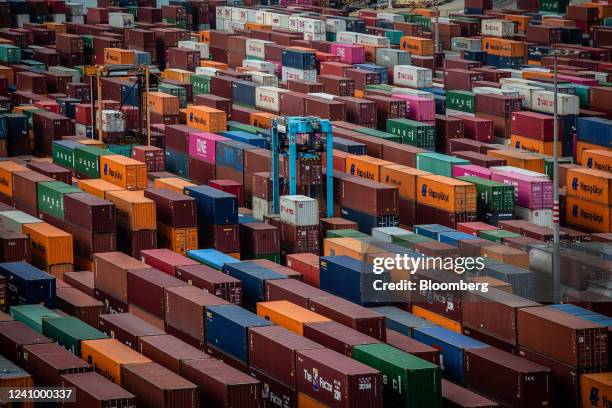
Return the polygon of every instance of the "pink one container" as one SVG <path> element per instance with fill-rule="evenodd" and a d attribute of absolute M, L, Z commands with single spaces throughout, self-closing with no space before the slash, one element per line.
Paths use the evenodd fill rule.
<path fill-rule="evenodd" d="M 491 179 L 491 170 L 487 168 L 482 166 L 475 165 L 469 164 L 471 165 L 456 165 L 452 167 L 452 176 L 455 177 L 472 176 L 479 177 L 485 179 Z"/>
<path fill-rule="evenodd" d="M 435 100 L 412 95 L 403 94 L 392 94 L 392 98 L 406 101 L 407 105 L 407 118 L 424 122 L 435 122 Z"/>
<path fill-rule="evenodd" d="M 365 48 L 362 46 L 353 44 L 349 44 L 333 43 L 331 46 L 330 53 L 340 56 L 340 61 L 344 63 L 351 64 L 365 63 Z"/>
<path fill-rule="evenodd" d="M 194 157 L 210 164 L 215 164 L 216 158 L 216 142 L 219 141 L 228 140 L 227 138 L 212 133 L 204 132 L 200 132 L 198 133 L 190 133 L 188 141 L 189 143 L 189 156 Z"/>
<path fill-rule="evenodd" d="M 491 175 L 491 180 L 500 182 L 514 186 L 515 190 L 515 204 L 524 207 L 532 209 L 552 208 L 553 202 L 553 185 L 551 181 L 546 181 L 536 177 L 527 176 L 519 173 L 509 172 L 503 172 L 493 171 Z"/>
<path fill-rule="evenodd" d="M 579 77 L 576 76 L 560 75 L 557 77 L 561 80 L 567 81 L 571 83 L 584 85 L 589 86 L 599 86 L 599 82 L 596 79 Z"/>

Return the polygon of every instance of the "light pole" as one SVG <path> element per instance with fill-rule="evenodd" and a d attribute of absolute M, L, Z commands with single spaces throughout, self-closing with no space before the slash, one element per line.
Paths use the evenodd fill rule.
<path fill-rule="evenodd" d="M 560 303 L 560 242 L 559 219 L 559 164 L 558 157 L 559 153 L 558 142 L 558 88 L 557 65 L 557 54 L 556 49 L 553 53 L 553 82 L 554 86 L 553 97 L 553 117 L 554 121 L 553 128 L 554 135 L 553 136 L 553 177 L 554 181 L 553 190 L 553 268 L 552 274 L 553 282 L 553 299 L 555 303 Z"/>
<path fill-rule="evenodd" d="M 434 0 L 435 10 L 434 8 L 435 14 L 435 27 L 434 38 L 435 44 L 434 48 L 436 54 L 440 53 L 439 34 L 439 15 L 438 0 Z"/>

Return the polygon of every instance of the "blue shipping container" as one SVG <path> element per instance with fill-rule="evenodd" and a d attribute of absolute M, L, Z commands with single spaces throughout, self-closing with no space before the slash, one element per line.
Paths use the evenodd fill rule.
<path fill-rule="evenodd" d="M 232 140 L 216 141 L 216 164 L 222 166 L 229 167 L 239 172 L 243 172 L 244 164 L 244 150 L 257 148 L 256 147 L 242 142 Z"/>
<path fill-rule="evenodd" d="M 381 84 L 387 84 L 388 82 L 388 68 L 383 66 L 378 65 L 371 63 L 365 63 L 361 64 L 355 64 L 358 68 L 369 71 L 378 72 L 380 76 L 381 80 Z"/>
<path fill-rule="evenodd" d="M 229 131 L 221 132 L 221 135 L 229 139 L 245 143 L 257 147 L 267 149 L 268 145 L 267 140 L 263 137 L 247 132 L 234 130 L 236 131 Z"/>
<path fill-rule="evenodd" d="M 218 270 L 222 270 L 223 266 L 228 263 L 237 263 L 241 261 L 239 260 L 219 251 L 215 249 L 210 248 L 208 249 L 203 249 L 191 250 L 187 251 L 187 256 L 192 259 Z"/>
<path fill-rule="evenodd" d="M 248 362 L 248 327 L 270 326 L 272 323 L 236 305 L 219 305 L 207 307 L 205 319 L 205 325 L 206 341 L 215 347 L 247 364 Z"/>
<path fill-rule="evenodd" d="M 463 59 L 481 62 L 485 64 L 487 52 L 486 51 L 476 50 L 463 50 Z"/>
<path fill-rule="evenodd" d="M 366 33 L 366 27 L 365 20 L 357 18 L 352 17 L 348 17 L 334 16 L 335 19 L 340 19 L 345 21 L 346 23 L 346 31 L 350 31 L 360 33 Z"/>
<path fill-rule="evenodd" d="M 75 105 L 82 102 L 78 99 L 72 98 L 57 98 L 56 101 L 60 106 L 61 112 L 63 115 L 73 119 L 75 118 Z"/>
<path fill-rule="evenodd" d="M 379 227 L 397 227 L 399 223 L 397 215 L 389 215 L 375 216 L 363 213 L 359 211 L 346 207 L 342 207 L 341 210 L 342 217 L 349 220 L 357 223 L 359 231 L 369 235 L 372 228 Z"/>
<path fill-rule="evenodd" d="M 455 246 L 459 246 L 459 240 L 469 240 L 478 238 L 473 235 L 462 232 L 456 231 L 458 232 L 452 231 L 442 232 L 438 233 L 438 241 Z"/>
<path fill-rule="evenodd" d="M 333 137 L 332 147 L 337 150 L 345 152 L 356 155 L 367 155 L 367 147 L 365 144 L 351 140 L 338 137 Z"/>
<path fill-rule="evenodd" d="M 56 301 L 56 282 L 55 277 L 25 262 L 9 262 L 7 263 L 0 263 L 0 275 L 3 275 L 7 280 L 7 296 L 9 304 L 13 305 L 42 303 L 49 308 L 54 308 Z"/>
<path fill-rule="evenodd" d="M 385 322 L 386 328 L 400 333 L 413 338 L 413 331 L 415 328 L 432 327 L 436 326 L 435 324 L 427 320 L 394 306 L 383 306 L 379 307 L 373 307 L 372 310 L 385 316 Z"/>
<path fill-rule="evenodd" d="M 167 148 L 165 151 L 165 158 L 166 170 L 175 174 L 181 177 L 189 178 L 189 156 L 182 152 L 175 150 Z"/>
<path fill-rule="evenodd" d="M 256 102 L 255 92 L 257 85 L 255 82 L 242 80 L 236 80 L 232 82 L 232 95 L 233 103 L 244 106 L 254 107 Z"/>
<path fill-rule="evenodd" d="M 510 69 L 520 69 L 524 61 L 524 57 L 506 57 L 494 55 L 487 53 L 485 61 L 485 64 L 499 68 Z"/>
<path fill-rule="evenodd" d="M 485 275 L 510 283 L 512 287 L 513 294 L 532 300 L 535 300 L 535 276 L 533 272 L 513 265 L 501 264 L 494 265 L 486 265 L 484 269 Z"/>
<path fill-rule="evenodd" d="M 0 115 L 0 139 L 2 139 L 3 140 L 7 138 L 8 132 L 7 118 L 3 115 Z"/>
<path fill-rule="evenodd" d="M 592 117 L 585 118 L 577 118 L 577 134 L 578 140 L 597 145 L 612 148 L 612 121 L 607 119 Z"/>
<path fill-rule="evenodd" d="M 138 50 L 134 50 L 134 65 L 151 65 L 152 61 L 151 58 L 151 54 L 148 52 Z"/>
<path fill-rule="evenodd" d="M 247 310 L 256 311 L 256 302 L 261 302 L 266 300 L 266 287 L 265 282 L 269 280 L 285 279 L 286 276 L 253 262 L 245 261 L 241 262 L 224 264 L 223 272 L 241 281 L 243 294 L 242 293 L 243 305 Z"/>
<path fill-rule="evenodd" d="M 238 223 L 238 205 L 236 196 L 209 186 L 201 185 L 199 186 L 190 186 L 185 188 L 185 194 L 196 199 L 198 218 L 199 225 L 211 225 L 234 224 Z"/>
<path fill-rule="evenodd" d="M 28 129 L 28 121 L 26 116 L 22 114 L 6 114 L 2 115 L 7 119 L 7 139 L 19 139 L 23 137 L 27 137 Z"/>
<path fill-rule="evenodd" d="M 425 236 L 432 239 L 437 240 L 438 234 L 441 232 L 457 232 L 455 229 L 441 225 L 437 224 L 423 224 L 421 225 L 414 225 L 413 228 L 414 233 Z"/>
<path fill-rule="evenodd" d="M 444 377 L 459 384 L 463 384 L 464 370 L 463 366 L 464 356 L 464 350 L 480 348 L 486 348 L 490 346 L 466 336 L 438 326 L 426 327 L 415 328 L 413 332 L 413 338 L 440 351 L 442 366 Z"/>
<path fill-rule="evenodd" d="M 316 69 L 317 65 L 316 60 L 316 54 L 313 52 L 298 50 L 290 50 L 286 49 L 282 51 L 282 66 L 302 70 L 312 70 Z"/>

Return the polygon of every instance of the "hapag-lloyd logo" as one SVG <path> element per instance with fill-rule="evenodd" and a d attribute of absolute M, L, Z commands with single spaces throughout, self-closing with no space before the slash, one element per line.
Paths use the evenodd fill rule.
<path fill-rule="evenodd" d="M 355 164 L 352 164 L 350 168 L 350 173 L 351 175 L 355 175 L 359 177 L 364 178 L 371 180 L 374 180 L 374 174 L 367 170 L 361 170 L 357 168 Z"/>
<path fill-rule="evenodd" d="M 427 184 L 423 184 L 422 188 L 421 189 L 421 193 L 423 197 L 427 197 L 428 196 L 435 200 L 448 202 L 450 198 L 448 194 L 442 192 L 436 191 L 430 188 L 429 188 Z"/>
<path fill-rule="evenodd" d="M 603 224 L 604 220 L 604 217 L 600 215 L 593 212 L 591 212 L 579 207 L 578 205 L 573 205 L 572 210 L 572 215 L 576 218 L 582 218 L 598 224 Z"/>

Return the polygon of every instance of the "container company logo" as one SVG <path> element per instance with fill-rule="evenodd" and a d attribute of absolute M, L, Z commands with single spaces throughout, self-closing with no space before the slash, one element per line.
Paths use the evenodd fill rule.
<path fill-rule="evenodd" d="M 1 177 L 0 180 L 0 185 L 4 187 L 8 187 L 10 185 L 9 180 L 9 179 L 5 177 Z"/>
<path fill-rule="evenodd" d="M 352 164 L 350 168 L 350 174 L 353 175 L 371 180 L 374 180 L 374 174 L 367 170 L 365 171 L 358 169 L 355 164 Z"/>
<path fill-rule="evenodd" d="M 436 191 L 432 189 L 428 188 L 428 184 L 424 184 L 421 188 L 421 193 L 423 197 L 427 197 L 428 196 L 435 200 L 440 201 L 444 201 L 448 202 L 449 200 L 449 195 L 445 193 Z"/>
<path fill-rule="evenodd" d="M 414 76 L 411 74 L 399 71 L 398 70 L 397 76 L 398 74 L 398 79 L 403 80 L 407 80 L 412 81 L 414 80 Z"/>
<path fill-rule="evenodd" d="M 591 195 L 595 195 L 600 196 L 604 193 L 602 188 L 595 185 L 586 184 L 582 182 L 579 182 L 577 177 L 574 177 L 572 181 L 572 189 L 577 192 L 579 188 L 582 191 Z"/>
<path fill-rule="evenodd" d="M 201 124 L 205 126 L 207 125 L 207 122 L 205 118 L 201 118 L 193 113 L 194 112 L 190 112 L 189 117 L 189 121 L 197 124 Z"/>
<path fill-rule="evenodd" d="M 577 205 L 573 205 L 572 210 L 572 216 L 575 218 L 582 218 L 596 223 L 601 224 L 604 222 L 603 216 L 600 215 L 592 212 L 590 212 L 582 208 L 581 208 Z"/>
<path fill-rule="evenodd" d="M 600 398 L 599 392 L 599 388 L 592 386 L 589 393 L 589 401 L 591 406 L 595 407 L 612 408 L 612 400 L 608 399 L 608 398 L 607 394 Z M 600 406 L 600 399 L 602 404 Z"/>
<path fill-rule="evenodd" d="M 539 97 L 537 97 L 536 100 L 537 105 L 539 106 L 552 108 L 553 106 L 554 101 L 549 98 Z"/>
<path fill-rule="evenodd" d="M 263 95 L 265 94 L 260 94 L 259 99 L 260 102 L 272 104 L 276 102 L 275 98 L 273 96 Z"/>
<path fill-rule="evenodd" d="M 319 370 L 313 366 L 312 373 L 304 369 L 304 379 L 312 384 L 312 389 L 314 392 L 325 391 L 333 394 L 333 398 L 338 401 L 342 401 L 342 395 L 341 391 L 337 386 L 334 391 L 334 387 L 331 382 L 328 381 L 319 375 Z M 359 389 L 371 389 L 371 385 L 367 388 L 362 387 L 362 382 L 367 379 L 360 379 Z"/>
<path fill-rule="evenodd" d="M 123 176 L 121 172 L 116 171 L 109 167 L 108 164 L 105 164 L 103 169 L 104 175 L 109 176 L 114 180 L 122 180 Z"/>
<path fill-rule="evenodd" d="M 587 163 L 587 167 L 606 172 L 612 172 L 612 165 L 605 163 L 600 163 L 594 160 L 593 157 L 589 157 Z"/>

